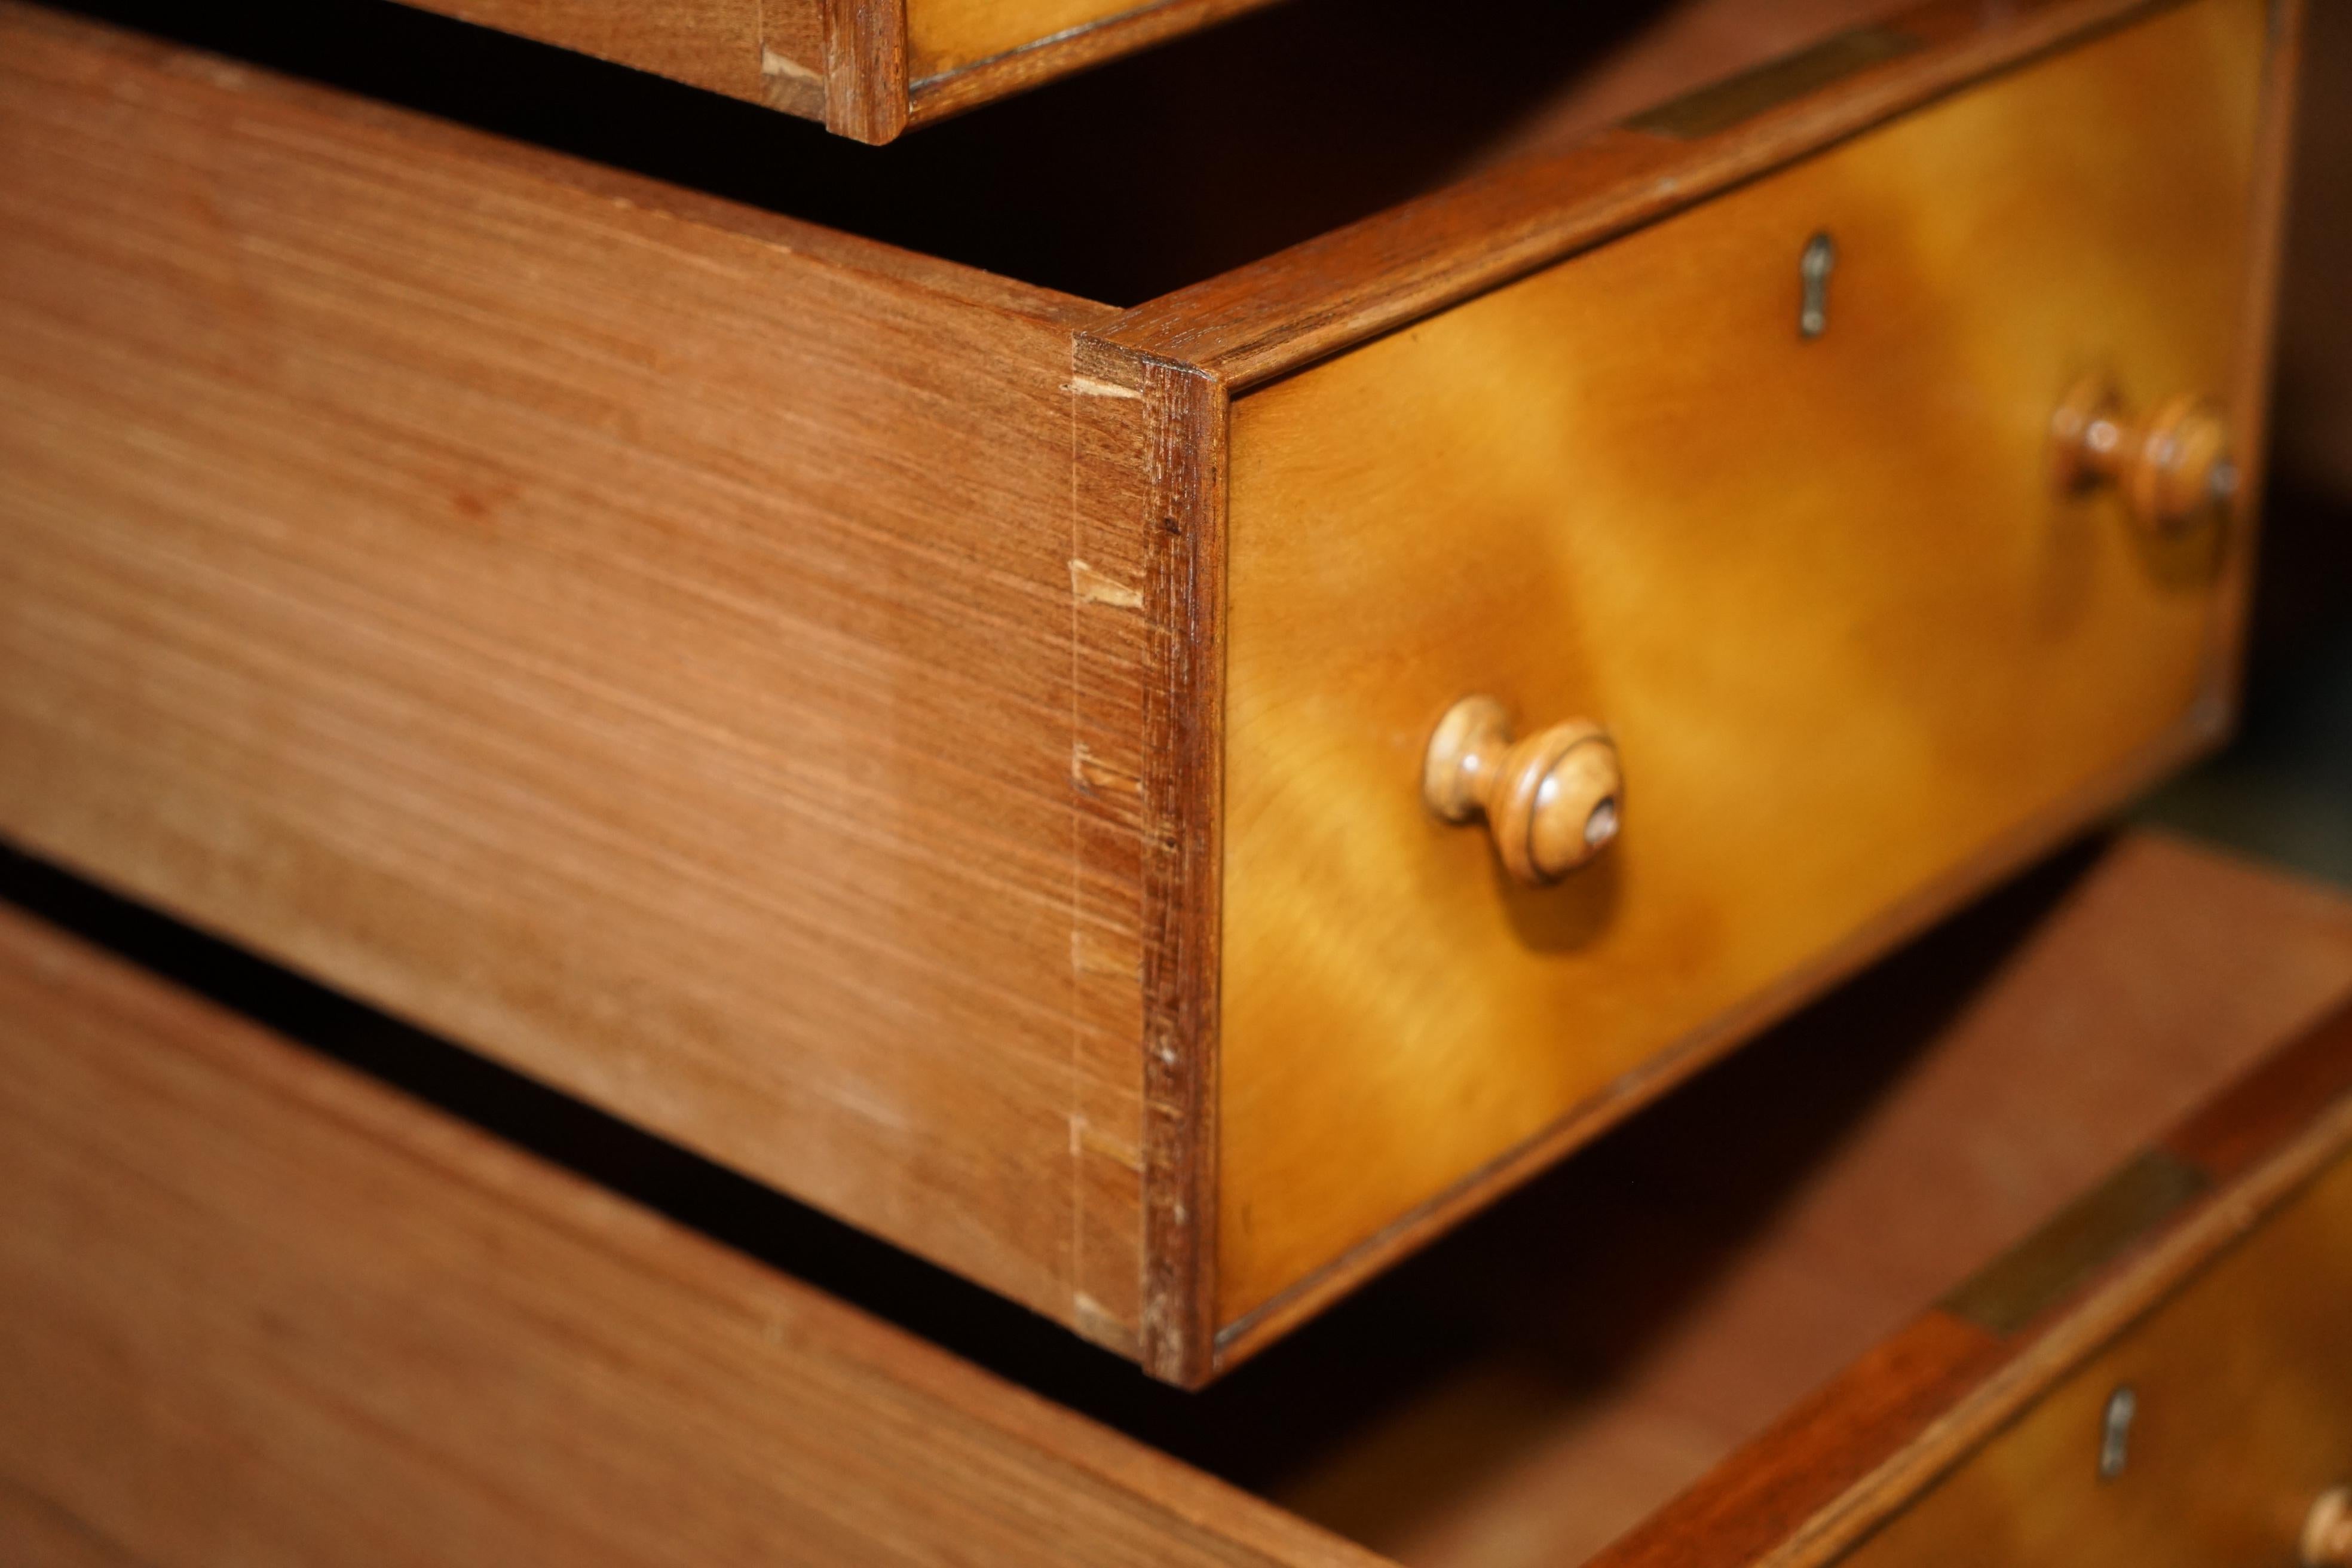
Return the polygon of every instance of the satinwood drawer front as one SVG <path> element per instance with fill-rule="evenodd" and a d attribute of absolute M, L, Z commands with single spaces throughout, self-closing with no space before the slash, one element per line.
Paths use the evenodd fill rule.
<path fill-rule="evenodd" d="M 2347 1217 L 2352 1217 L 2352 911 L 2338 899 L 2165 840 L 2137 839 L 2041 876 L 1761 1046 L 1782 1070 L 1680 1098 L 1601 1150 L 1601 1181 L 1572 1169 L 1388 1280 L 1208 1397 L 1150 1387 L 982 1299 L 953 1327 L 975 1350 L 1094 1407 L 1090 1419 L 454 1119 L 9 910 L 0 927 L 0 1553 L 14 1563 L 378 1562 L 1172 1563 L 1443 1568 L 1805 1563 L 2274 1563 L 2345 1561 L 2337 1489 L 2352 1479 Z M 1633 1174 L 1646 1198 L 1626 1225 L 1562 1225 Z M 350 1017 L 309 1006 L 311 1041 L 348 1049 Z M 872 1287 L 834 1247 L 836 1285 Z"/>
<path fill-rule="evenodd" d="M 1853 1557 L 1867 1568 L 1949 1561 L 1955 1542 L 1969 1542 L 1971 1559 L 1987 1564 L 2284 1563 L 2307 1536 L 2313 1563 L 2341 1563 L 2352 1555 L 2352 1162 L 2340 1162 L 2179 1293 L 2051 1392 L 2012 1426 L 1943 1479 Z"/>
<path fill-rule="evenodd" d="M 1244 249 L 1317 184 L 1133 181 L 969 232 L 922 216 L 968 200 L 985 116 L 871 155 L 749 110 L 736 118 L 866 162 L 838 205 L 940 252 L 920 254 L 26 5 L 0 15 L 0 832 L 920 1252 L 1178 1381 L 1199 1383 L 2213 738 L 2227 721 L 2250 533 L 2292 9 L 2252 0 L 2058 0 L 1992 10 L 1953 0 L 1832 33 L 1777 63 L 1637 39 L 1552 60 L 1550 94 L 1317 238 Z M 420 29 L 418 99 L 448 111 L 466 31 L 418 13 L 371 13 Z M 1624 81 L 1697 88 L 1625 121 Z M 369 63 L 371 92 L 404 83 L 398 55 Z"/>

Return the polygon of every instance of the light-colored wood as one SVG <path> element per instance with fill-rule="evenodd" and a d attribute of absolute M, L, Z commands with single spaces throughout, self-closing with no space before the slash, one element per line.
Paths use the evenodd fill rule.
<path fill-rule="evenodd" d="M 1492 833 L 1498 859 L 1517 881 L 1528 886 L 1547 886 L 1604 851 L 1621 828 L 1623 781 L 1616 749 L 1601 727 L 1580 720 L 1552 726 L 1514 742 L 1507 707 L 1491 697 L 1473 696 L 1456 703 L 1441 718 L 1425 749 L 1422 773 L 1423 801 L 1440 819 L 1458 825 L 1484 816 Z"/>
<path fill-rule="evenodd" d="M 426 8 L 474 24 L 499 29 L 813 118 L 824 118 L 825 33 L 821 0 L 418 0 Z"/>
<path fill-rule="evenodd" d="M 1629 101 L 1596 83 L 1588 100 L 1583 79 L 1537 116 L 1538 144 L 1489 163 L 1472 159 L 1474 174 L 1247 265 L 1165 293 L 1123 313 L 1097 334 L 1138 354 L 1192 363 L 1239 394 L 1540 268 L 1733 190 L 1801 157 L 2006 71 L 2169 8 L 2176 0 L 2011 0 L 1990 11 L 1976 0 L 1927 0 L 1896 11 L 1854 0 L 1849 16 L 1878 15 L 1905 47 L 1884 58 L 1861 59 L 1727 121 L 1668 133 L 1633 121 L 1593 128 L 1600 103 Z M 1679 41 L 1669 40 L 1644 79 L 1688 80 Z M 1771 71 L 1731 49 L 1700 58 Z M 1701 14 L 1729 0 L 1700 0 Z"/>
<path fill-rule="evenodd" d="M 1080 36 L 1113 23 L 1146 21 L 1155 10 L 1179 14 L 1165 20 L 1189 26 L 1203 25 L 1266 0 L 905 0 L 909 66 L 919 98 L 928 83 L 1022 51 L 1051 52 L 1077 42 Z"/>
<path fill-rule="evenodd" d="M 2108 377 L 2098 374 L 2078 382 L 2062 399 L 2052 424 L 2053 478 L 2062 492 L 2078 492 L 2112 483 L 2122 496 L 2132 522 L 2154 534 L 2170 535 L 2223 519 L 2238 488 L 2237 470 L 2228 450 L 2228 424 L 2210 400 L 2192 394 L 2168 397 L 2141 418 L 2129 414 Z"/>
<path fill-rule="evenodd" d="M 950 1266 L 1131 1354 L 1139 1314 L 1141 1094 L 1134 816 L 1104 817 L 1073 763 L 1078 750 L 1139 770 L 1141 617 L 1074 501 L 1074 410 L 1134 446 L 1136 405 L 1071 390 L 1071 300 L 593 171 L 17 6 L 0 28 L 0 825 L 13 839 L 453 1037 Z"/>
<path fill-rule="evenodd" d="M 1614 130 L 1563 149 L 1554 134 L 1591 103 L 1570 81 L 1542 142 L 1429 197 L 1128 313 L 579 165 L 16 8 L 6 16 L 0 468 L 0 833 L 401 1013 L 962 1271 L 1185 1383 L 1217 1371 L 1223 920 L 1228 422 L 1234 393 L 1366 342 L 1525 275 L 1912 110 L 2159 9 L 2146 0 L 1937 0 L 1902 18 L 1906 47 L 1705 134 Z M 2129 771 L 2061 799 L 1831 956 L 1710 1024 L 1723 1046 L 2110 802 Z M 1381 1220 L 1379 1244 L 1308 1275 L 1222 1353 L 1265 1341 L 1591 1129 L 1560 1122 L 1483 1184 Z M 890 5 L 830 5 L 825 37 L 906 55 Z M 1858 265 L 1850 250 L 1821 354 L 1837 355 Z M 2217 704 L 2138 769 L 2184 755 L 2222 716 Z M 1132 14 L 1080 39 L 1192 16 L 1174 4 Z M 1412 810 L 1413 757 L 1381 784 Z M 1415 820 L 1479 866 L 1478 839 Z M 1879 447 L 1895 466 L 1916 458 L 1907 430 Z M 2210 620 L 2217 665 L 2236 633 Z"/>
<path fill-rule="evenodd" d="M 918 79 L 943 75 L 1029 47 L 1055 36 L 1087 28 L 1142 7 L 1134 0 L 906 0 L 908 52 L 911 70 Z"/>
<path fill-rule="evenodd" d="M 568 48 L 817 121 L 841 134 L 869 142 L 888 142 L 908 129 L 1269 3 L 1265 0 L 405 0 L 417 7 Z"/>
<path fill-rule="evenodd" d="M 2048 1563 L 2180 1565 L 2291 1561 L 2313 1500 L 2342 1479 L 2352 1461 L 2352 1163 L 2342 1163 L 2152 1315 L 2036 1404 L 2028 1415 L 1937 1486 L 1849 1559 L 1859 1568 L 1950 1563 L 1957 1541 L 1988 1568 Z M 2097 1464 L 2102 1410 L 2113 1391 L 2126 1385 L 2137 1395 L 2124 1466 L 2113 1479 L 2102 1480 Z"/>
<path fill-rule="evenodd" d="M 580 1563 L 1356 1564 L 1369 1559 L 1278 1511 L 238 1020 L 10 912 L 0 912 L 0 1555 L 12 1563 Z"/>
<path fill-rule="evenodd" d="M 1223 1013 L 1221 1036 L 1219 1315 L 1228 1332 L 1415 1211 L 1461 1194 L 1517 1150 L 1659 1087 L 1664 1067 L 1715 1048 L 1726 1017 L 1770 1010 L 1796 976 L 1889 934 L 1906 899 L 1977 864 L 2053 808 L 2144 773 L 2220 718 L 2210 656 L 2223 537 L 2146 548 L 2104 501 L 2054 498 L 2046 475 L 2048 411 L 2083 366 L 2108 364 L 2130 389 L 2226 386 L 2260 344 L 2242 326 L 2269 21 L 2261 0 L 2201 0 L 1946 102 L 1597 251 L 1240 398 L 1234 406 L 1227 623 Z M 1411 787 L 1431 725 L 1465 691 L 1493 691 L 1524 713 L 1605 714 L 1638 792 L 1639 830 L 1582 876 L 1532 894 L 1499 877 L 1486 846 L 1433 822 Z M 1824 229 L 1841 250 L 1828 331 L 1808 342 L 1796 331 L 1800 253 Z"/>

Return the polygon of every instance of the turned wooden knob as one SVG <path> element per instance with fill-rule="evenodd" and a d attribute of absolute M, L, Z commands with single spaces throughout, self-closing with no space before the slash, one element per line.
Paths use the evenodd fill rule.
<path fill-rule="evenodd" d="M 1429 743 L 1423 772 L 1423 798 L 1436 816 L 1459 824 L 1485 816 L 1502 861 L 1515 879 L 1532 887 L 1551 883 L 1591 859 L 1615 837 L 1621 826 L 1622 774 L 1615 745 L 1599 726 L 1581 721 L 1561 723 L 1514 742 L 1507 709 L 1493 697 L 1473 696 L 1455 704 L 1440 721 Z"/>
<path fill-rule="evenodd" d="M 2128 415 L 2110 381 L 2094 376 L 2078 383 L 2061 402 L 2052 425 L 2054 477 L 2062 490 L 2074 491 L 2110 482 L 2117 487 L 2135 522 L 2155 534 L 2180 534 L 2225 508 L 2236 492 L 2239 476 L 2229 451 L 2229 434 L 2217 407 L 2210 400 L 2191 395 L 2176 395 L 2159 404 L 2143 418 Z"/>
<path fill-rule="evenodd" d="M 2316 1500 L 2308 1513 L 2300 1543 L 2301 1560 L 2305 1568 L 2352 1568 L 2352 1487 L 2336 1487 L 2326 1492 Z"/>

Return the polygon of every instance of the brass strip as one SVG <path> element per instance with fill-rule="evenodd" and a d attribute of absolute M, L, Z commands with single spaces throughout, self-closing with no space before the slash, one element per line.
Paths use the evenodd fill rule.
<path fill-rule="evenodd" d="M 1922 39 L 1885 24 L 1849 28 L 1808 47 L 1689 93 L 1624 121 L 1626 128 L 1681 140 L 1694 140 L 1714 134 L 1865 68 L 1923 47 Z"/>
<path fill-rule="evenodd" d="M 1948 1295 L 1940 1304 L 1944 1310 L 2005 1338 L 2073 1295 L 2101 1268 L 2211 1187 L 2210 1178 L 2201 1169 L 2159 1149 L 2143 1153 Z"/>

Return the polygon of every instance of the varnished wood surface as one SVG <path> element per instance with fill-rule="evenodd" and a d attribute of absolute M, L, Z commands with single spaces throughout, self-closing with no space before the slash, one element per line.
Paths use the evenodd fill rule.
<path fill-rule="evenodd" d="M 1527 156 L 1473 162 L 1472 175 L 1277 253 L 1139 304 L 1100 330 L 1104 339 L 1142 354 L 1197 364 L 1241 392 L 1570 255 L 1678 211 L 1937 98 L 2164 6 L 2147 0 L 2024 0 L 1990 10 L 1972 0 L 1928 0 L 1887 15 L 1887 25 L 1915 46 L 1695 136 L 1661 135 L 1622 125 L 1593 129 L 1572 98 L 1529 124 L 1538 140 Z M 1549 115 L 1560 116 L 1561 136 L 1543 134 Z M 1669 58 L 1661 75 L 1683 79 Z"/>
<path fill-rule="evenodd" d="M 1625 1535 L 1611 1563 L 1732 1564 L 1762 1559 L 1971 1397 L 2020 1345 L 1928 1308 L 2151 1143 L 2228 1183 L 2258 1170 L 2352 1085 L 2352 1022 L 2318 1047 L 2272 1057 L 2352 996 L 2352 904 L 2200 849 L 2141 836 L 2074 869 L 2008 890 L 1690 1085 L 1229 1379 L 1244 1414 L 1312 1406 L 1313 1368 L 1409 1342 L 1391 1392 L 1334 1429 L 1293 1419 L 1297 1462 L 1270 1489 L 1277 1500 L 1405 1563 L 1430 1568 L 1517 1568 L 1583 1561 Z"/>
<path fill-rule="evenodd" d="M 1908 21 L 1918 48 L 1717 137 L 1611 132 L 1574 152 L 1513 155 L 1452 191 L 1134 315 L 420 122 L 225 65 L 11 12 L 8 324 L 10 559 L 0 832 L 458 1037 L 971 1275 L 1182 1382 L 1213 1374 L 1217 1212 L 1227 396 L 1235 386 L 1391 327 L 2145 7 L 2114 0 L 2057 0 L 2010 10 L 1937 4 Z M 2105 797 L 2074 798 L 1876 933 L 1924 917 Z M 1255 347 L 1201 329 L 1233 305 L 1235 326 L 1288 312 Z M 887 7 L 832 13 L 888 42 Z"/>
<path fill-rule="evenodd" d="M 2352 1137 L 2352 1013 L 2312 1029 L 2352 988 L 2352 906 L 2165 839 L 2138 839 L 2021 889 L 1776 1040 L 1778 1071 L 1711 1082 L 1513 1205 L 1351 1308 L 1388 1316 L 1349 1331 L 1371 1358 L 1311 1331 L 1205 1397 L 1228 1442 L 1283 1454 L 1269 1506 L 984 1373 L 12 913 L 0 922 L 0 1532 L 16 1562 L 871 1561 L 1365 1563 L 1376 1560 L 1294 1517 L 1303 1511 L 1414 1565 L 1578 1563 L 1648 1513 L 1601 1564 L 1824 1562 L 1962 1460 L 1946 1489 L 1976 1488 L 1971 1542 L 2046 1539 L 2065 1455 L 2095 1452 L 2076 1392 L 2126 1370 L 2142 1378 L 2153 1488 L 2212 1458 L 2209 1424 L 2166 1425 L 2166 1390 L 2245 1427 L 2269 1463 L 2190 1478 L 2203 1542 L 2260 1545 L 2300 1523 L 2305 1447 L 2342 1436 L 2339 1411 L 2295 1396 L 2331 1388 L 2343 1357 L 2343 1164 L 2316 1222 L 2295 1191 Z M 2147 1142 L 2212 1184 L 2140 1234 L 2034 1323 L 2005 1339 L 1940 1310 L 1899 1325 Z M 2167 1516 L 2139 1493 L 2124 1501 L 2127 1542 Z M 2045 1425 L 2055 1434 L 2038 1468 L 2005 1457 Z M 2070 1545 L 2116 1515 L 2091 1496 Z M 1713 1128 L 1706 1169 L 1675 1158 Z M 1606 1220 L 1605 1235 L 1562 1228 L 1580 1211 Z"/>
<path fill-rule="evenodd" d="M 1087 29 L 1139 8 L 1136 0 L 905 0 L 909 69 L 918 79 L 949 74 L 1062 34 Z"/>
<path fill-rule="evenodd" d="M 419 0 L 425 7 L 470 23 L 506 31 L 814 118 L 824 117 L 825 22 L 822 0 Z"/>
<path fill-rule="evenodd" d="M 2034 1405 L 2031 1412 L 1944 1479 L 1848 1559 L 1861 1568 L 1950 1563 L 1954 1542 L 1969 1542 L 1970 1559 L 1992 1568 L 2053 1563 L 2146 1565 L 2292 1562 L 2306 1513 L 2324 1492 L 2352 1476 L 2352 1162 L 2341 1162 L 2241 1245 Z M 2131 1387 L 2136 1405 L 2121 1473 L 2102 1480 L 2096 1462 L 2104 1410 L 2115 1390 Z"/>
<path fill-rule="evenodd" d="M 1074 756 L 1136 774 L 1141 619 L 1113 552 L 1074 514 L 1075 404 L 1111 453 L 1133 447 L 1134 403 L 1069 391 L 1072 300 L 600 172 L 17 6 L 0 34 L 0 832 L 773 1183 L 1131 1353 L 1139 1318 L 1140 1090 L 1134 808 L 1085 789 Z"/>
<path fill-rule="evenodd" d="M 1229 1489 L 63 937 L 0 912 L 0 1555 L 13 1564 L 582 1563 L 1352 1564 L 1368 1556 Z"/>
<path fill-rule="evenodd" d="M 917 118 L 976 100 L 975 89 L 992 95 L 1265 5 L 1271 0 L 905 0 L 908 57 Z"/>
<path fill-rule="evenodd" d="M 2242 321 L 2268 17 L 2259 0 L 2204 0 L 1963 96 L 1235 403 L 1229 559 L 1219 1314 L 1231 1326 L 1568 1121 L 1589 1128 L 1723 1038 L 1723 1020 L 1784 1006 L 1800 977 L 1883 941 L 1915 899 L 2213 732 L 2227 700 L 2210 668 L 2221 558 L 2242 535 L 2144 542 L 2111 501 L 2054 496 L 2045 459 L 2047 415 L 2080 364 L 2103 364 L 2147 395 L 2227 392 L 2262 344 Z M 1528 725 L 1580 714 L 1613 733 L 1626 773 L 1625 830 L 1611 852 L 1554 889 L 1512 888 L 1482 841 L 1433 822 L 1414 786 L 1431 725 L 1466 692 L 1499 694 Z M 1828 331 L 1809 342 L 1796 332 L 1797 258 L 1811 233 L 1838 240 Z"/>
<path fill-rule="evenodd" d="M 2352 1008 L 2340 1008 L 2020 1246 L 1803 1404 L 1665 1511 L 1595 1561 L 1595 1568 L 1701 1568 L 1767 1560 L 1794 1567 L 1836 1562 L 1958 1467 L 1964 1471 L 2007 1441 L 2003 1431 L 2040 1423 L 2045 1401 L 2073 1402 L 2061 1383 L 2250 1233 L 2259 1236 L 2316 1175 L 2345 1169 L 2352 1139 Z M 2140 1505 L 2146 1522 L 2195 1533 L 2211 1504 L 2244 1518 L 2265 1511 L 2266 1482 L 2242 1476 L 2189 1497 Z M 2134 1216 L 2117 1209 L 2112 1195 L 2167 1169 L 2170 1197 Z M 2030 1316 L 2000 1322 L 1984 1310 L 2021 1279 L 2040 1279 Z M 2037 1508 L 2019 1491 L 1992 1542 L 2032 1533 Z M 2249 1300 L 2233 1315 L 2228 1337 L 2243 1341 L 2266 1331 L 2260 1303 Z M 2333 1374 L 2304 1358 L 2309 1341 L 2283 1354 L 2278 1364 L 2297 1381 Z M 2208 1162 L 2202 1152 L 2213 1140 L 2249 1147 L 2244 1163 Z M 2272 1522 L 2273 1541 L 2292 1541 L 2308 1498 Z M 2053 1468 L 2034 1483 L 2054 1500 L 2073 1490 L 2074 1480 Z M 2333 1317 L 2346 1311 L 2333 1275 L 2314 1281 Z M 1939 1388 L 1930 1399 L 1887 1399 L 1892 1388 Z M 2263 1398 L 2251 1384 L 2233 1386 L 2224 1401 Z M 2101 1435 L 2095 1419 L 2086 1429 L 2095 1472 Z M 1993 1563 L 2047 1561 L 1992 1552 Z"/>

